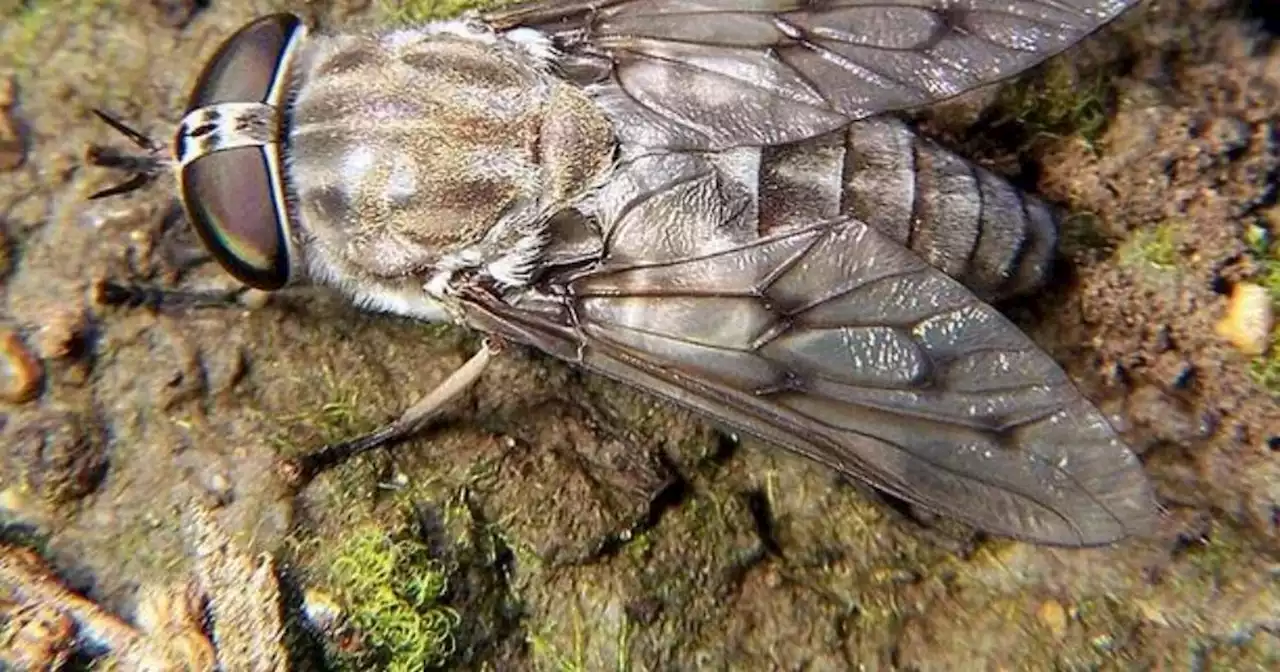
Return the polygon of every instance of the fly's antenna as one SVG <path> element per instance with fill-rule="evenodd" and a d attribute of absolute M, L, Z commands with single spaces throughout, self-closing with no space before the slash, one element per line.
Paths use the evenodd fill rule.
<path fill-rule="evenodd" d="M 92 165 L 133 174 L 128 179 L 116 185 L 97 192 L 89 196 L 90 201 L 131 192 L 143 187 L 156 179 L 168 167 L 168 160 L 160 156 L 164 147 L 147 136 L 100 110 L 91 110 L 96 116 L 128 139 L 136 146 L 146 151 L 146 155 L 130 154 L 108 147 L 94 144 L 89 147 L 86 153 L 86 160 Z"/>

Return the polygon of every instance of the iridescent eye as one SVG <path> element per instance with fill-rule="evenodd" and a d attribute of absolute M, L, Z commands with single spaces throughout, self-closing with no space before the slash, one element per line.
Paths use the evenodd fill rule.
<path fill-rule="evenodd" d="M 206 246 L 225 269 L 245 284 L 262 289 L 279 289 L 288 279 L 287 253 L 267 156 L 259 147 L 240 147 L 206 155 L 183 168 L 182 195 L 189 217 Z"/>
<path fill-rule="evenodd" d="M 248 24 L 226 40 L 205 67 L 190 98 L 188 109 L 174 144 L 180 164 L 181 197 L 192 225 L 213 256 L 228 272 L 247 285 L 268 290 L 281 288 L 289 279 L 289 265 L 286 232 L 288 220 L 278 131 L 282 123 L 280 110 L 290 52 L 306 32 L 297 16 L 283 14 L 265 17 Z"/>

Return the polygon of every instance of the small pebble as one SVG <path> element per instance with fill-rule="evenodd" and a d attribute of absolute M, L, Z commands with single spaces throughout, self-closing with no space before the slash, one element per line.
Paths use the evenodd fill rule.
<path fill-rule="evenodd" d="M 31 352 L 16 333 L 10 330 L 0 330 L 0 399 L 12 403 L 24 403 L 32 400 L 39 394 L 43 377 L 43 368 L 41 362 Z"/>
<path fill-rule="evenodd" d="M 1042 624 L 1054 635 L 1060 637 L 1065 633 L 1067 625 L 1067 614 L 1065 609 L 1057 600 L 1047 600 L 1040 605 L 1037 615 Z"/>
<path fill-rule="evenodd" d="M 1269 293 L 1264 287 L 1250 283 L 1239 283 L 1233 288 L 1226 316 L 1216 326 L 1216 332 L 1242 352 L 1248 355 L 1259 355 L 1267 350 L 1274 321 L 1273 307 Z"/>
<path fill-rule="evenodd" d="M 240 294 L 237 298 L 238 302 L 243 306 L 251 310 L 257 310 L 263 308 L 268 302 L 271 296 L 270 292 L 251 288 Z"/>
<path fill-rule="evenodd" d="M 28 507 L 28 500 L 22 488 L 16 486 L 12 486 L 0 491 L 0 510 L 11 515 L 17 512 L 24 510 Z"/>
<path fill-rule="evenodd" d="M 230 504 L 234 499 L 233 485 L 228 475 L 223 470 L 216 470 L 205 475 L 201 480 L 201 485 L 211 501 L 209 503 L 210 508 L 217 508 Z"/>
<path fill-rule="evenodd" d="M 343 611 L 334 598 L 327 593 L 315 588 L 305 589 L 303 601 L 303 610 L 307 623 L 318 632 L 324 634 L 333 634 L 341 624 L 343 616 Z"/>

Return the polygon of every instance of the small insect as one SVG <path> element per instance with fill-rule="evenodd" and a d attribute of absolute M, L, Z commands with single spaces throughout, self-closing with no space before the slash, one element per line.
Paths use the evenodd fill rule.
<path fill-rule="evenodd" d="M 1061 51 L 1135 4 L 1137 0 L 544 0 L 401 29 L 319 35 L 290 14 L 255 19 L 225 41 L 200 75 L 168 158 L 135 133 L 151 160 L 99 150 L 95 162 L 136 172 L 126 190 L 171 169 L 190 221 L 216 260 L 241 282 L 267 291 L 309 283 L 338 289 L 361 307 L 427 320 L 456 322 L 655 393 L 921 507 L 999 535 L 1067 547 L 1105 544 L 1153 530 L 1159 510 L 1140 462 L 1055 363 L 989 303 L 1041 287 L 1055 253 L 1057 226 L 1049 206 L 921 136 L 887 113 L 928 104 L 1016 74 Z M 353 443 L 367 447 L 407 436 L 482 373 L 496 350 L 489 345 L 393 424 Z"/>

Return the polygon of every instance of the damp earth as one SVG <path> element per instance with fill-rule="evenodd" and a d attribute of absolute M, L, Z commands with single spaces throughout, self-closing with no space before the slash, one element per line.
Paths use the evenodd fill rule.
<path fill-rule="evenodd" d="M 462 364 L 480 343 L 473 332 L 361 313 L 325 292 L 290 292 L 204 308 L 107 305 L 104 282 L 215 292 L 237 289 L 204 254 L 177 211 L 166 182 L 117 199 L 86 200 L 118 177 L 85 166 L 86 146 L 124 142 L 91 114 L 100 107 L 159 139 L 169 137 L 204 58 L 244 20 L 288 8 L 328 28 L 412 20 L 458 10 L 457 4 L 242 0 L 0 0 L 0 542 L 37 551 L 67 586 L 119 615 L 135 614 L 143 587 L 178 580 L 192 570 L 180 520 L 192 505 L 204 508 L 244 547 L 275 557 L 293 669 L 389 668 L 426 663 L 468 669 L 1276 669 L 1280 664 L 1280 340 L 1273 321 L 1252 319 L 1280 300 L 1280 52 L 1259 1 L 1175 0 L 1148 2 L 1064 55 L 1019 78 L 912 115 L 937 137 L 1065 208 L 1062 269 L 1042 295 L 1003 308 L 1060 362 L 1141 456 L 1166 510 L 1157 537 L 1108 549 L 1062 550 L 982 538 L 947 521 L 923 519 L 778 449 L 732 438 L 667 404 L 520 349 L 508 350 L 440 426 L 410 442 L 353 459 L 294 492 L 279 476 L 278 460 L 378 427 Z M 0 586 L 0 624 L 12 628 L 14 603 Z"/>

